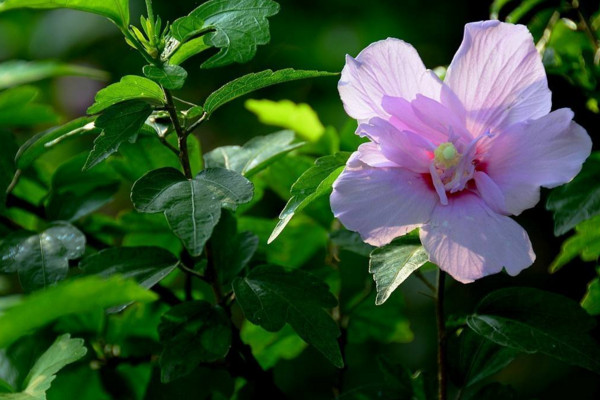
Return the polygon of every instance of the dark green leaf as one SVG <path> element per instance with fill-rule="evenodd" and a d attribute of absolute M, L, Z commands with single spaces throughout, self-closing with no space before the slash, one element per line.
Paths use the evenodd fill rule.
<path fill-rule="evenodd" d="M 323 195 L 330 193 L 332 184 L 342 171 L 349 156 L 349 153 L 338 153 L 334 155 L 322 157 L 316 160 L 315 165 L 304 172 L 292 186 L 290 192 L 292 196 L 289 200 L 279 216 L 280 220 L 269 238 L 269 243 L 276 239 L 295 214 L 303 209 L 314 200 Z"/>
<path fill-rule="evenodd" d="M 450 373 L 456 383 L 460 387 L 466 387 L 474 384 L 498 372 L 512 362 L 519 352 L 509 347 L 503 347 L 475 333 L 469 329 L 463 329 L 458 337 L 451 337 L 449 341 L 449 350 L 448 357 Z"/>
<path fill-rule="evenodd" d="M 239 274 L 248 263 L 256 251 L 258 246 L 258 237 L 251 232 L 247 231 L 239 233 L 237 231 L 237 222 L 234 216 L 229 212 L 222 212 L 219 222 L 216 226 L 210 241 L 210 246 L 212 253 L 212 259 L 215 266 L 220 284 L 225 285 L 230 284 L 233 279 Z"/>
<path fill-rule="evenodd" d="M 95 123 L 96 127 L 102 129 L 102 133 L 94 140 L 94 147 L 90 153 L 84 169 L 88 169 L 96 165 L 118 150 L 120 144 L 128 140 L 132 140 L 142 127 L 152 112 L 152 108 L 148 103 L 137 101 L 129 101 L 122 103 L 116 104 L 105 110 L 103 114 L 98 117 Z"/>
<path fill-rule="evenodd" d="M 0 253 L 2 257 L 1 271 L 6 272 L 18 272 L 20 281 L 25 290 L 30 291 L 49 286 L 67 277 L 69 260 L 76 259 L 82 256 L 85 250 L 85 236 L 73 226 L 64 222 L 58 222 L 39 234 L 23 231 L 15 233 L 5 238 L 0 245 Z"/>
<path fill-rule="evenodd" d="M 24 298 L 21 302 L 5 311 L 0 317 L 0 348 L 6 347 L 32 330 L 43 326 L 63 316 L 78 313 L 83 313 L 118 305 L 133 301 L 148 302 L 156 299 L 156 295 L 142 288 L 130 280 L 124 280 L 118 276 L 105 279 L 95 276 L 62 282 L 57 285 L 30 295 Z"/>
<path fill-rule="evenodd" d="M 345 230 L 337 230 L 330 233 L 330 238 L 332 243 L 344 250 L 349 251 L 361 255 L 365 257 L 369 257 L 371 253 L 375 248 L 375 247 L 364 242 L 358 233 Z"/>
<path fill-rule="evenodd" d="M 237 146 L 226 146 L 217 148 L 205 154 L 204 159 L 207 168 L 214 168 L 219 167 L 235 171 L 245 176 L 250 177 L 289 152 L 301 146 L 304 143 L 292 143 L 294 139 L 294 135 L 292 131 L 281 131 L 276 133 L 265 136 L 256 137 L 245 143 L 243 147 Z"/>
<path fill-rule="evenodd" d="M 60 166 L 52 176 L 51 187 L 46 208 L 47 216 L 54 220 L 74 221 L 95 211 L 111 201 L 121 183 L 115 178 L 114 173 L 109 167 L 103 165 L 91 170 L 81 171 L 86 159 L 86 154 L 80 154 Z"/>
<path fill-rule="evenodd" d="M 240 331 L 240 336 L 243 342 L 251 346 L 252 353 L 262 368 L 266 370 L 275 366 L 280 359 L 292 360 L 300 355 L 307 345 L 294 331 L 289 325 L 285 325 L 280 331 L 274 332 L 270 332 L 259 326 L 249 323 L 244 323 Z"/>
<path fill-rule="evenodd" d="M 6 0 L 0 4 L 0 12 L 21 8 L 49 9 L 62 8 L 69 8 L 82 11 L 98 14 L 108 18 L 114 22 L 115 24 L 123 29 L 128 29 L 129 21 L 129 0 Z"/>
<path fill-rule="evenodd" d="M 16 170 L 14 158 L 18 150 L 18 147 L 13 136 L 8 132 L 0 132 L 0 139 L 2 144 L 0 147 L 0 212 L 5 211 L 6 195 L 6 191 L 13 180 Z"/>
<path fill-rule="evenodd" d="M 253 191 L 251 183 L 239 174 L 228 170 L 219 168 L 203 170 L 194 179 L 189 180 L 180 172 L 172 168 L 164 168 L 150 172 L 134 183 L 131 197 L 135 208 L 139 211 L 149 213 L 163 212 L 174 234 L 181 239 L 183 243 L 193 256 L 200 255 L 206 242 L 210 236 L 221 215 L 221 208 L 235 209 L 239 205 L 251 200 Z"/>
<path fill-rule="evenodd" d="M 301 70 L 296 70 L 290 68 L 276 71 L 269 70 L 248 74 L 229 82 L 211 94 L 206 100 L 204 104 L 204 110 L 210 115 L 217 109 L 223 105 L 239 97 L 257 90 L 266 87 L 281 83 L 302 79 L 329 76 L 336 76 L 336 73 L 319 71 Z"/>
<path fill-rule="evenodd" d="M 585 163 L 580 173 L 570 182 L 553 190 L 548 198 L 546 205 L 547 209 L 553 211 L 555 223 L 554 228 L 554 234 L 557 236 L 565 233 L 574 227 L 579 223 L 592 217 L 600 213 L 600 152 L 594 152 Z"/>
<path fill-rule="evenodd" d="M 187 16 L 180 18 L 174 22 L 171 28 L 171 33 L 175 39 L 184 42 L 194 36 L 210 31 L 214 31 L 205 36 L 205 44 L 221 49 L 218 53 L 202 64 L 202 68 L 211 68 L 223 66 L 234 62 L 245 63 L 255 56 L 257 45 L 264 45 L 270 41 L 269 24 L 267 18 L 276 14 L 279 10 L 279 5 L 271 0 L 211 0 L 198 7 Z"/>
<path fill-rule="evenodd" d="M 96 114 L 103 111 L 109 107 L 121 102 L 132 100 L 142 100 L 155 105 L 162 105 L 166 102 L 161 87 L 151 80 L 140 76 L 130 75 L 124 77 L 117 83 L 115 83 L 99 91 L 95 97 L 95 103 L 87 109 L 88 114 Z"/>
<path fill-rule="evenodd" d="M 515 400 L 519 398 L 518 393 L 510 386 L 502 384 L 497 382 L 493 382 L 484 386 L 478 390 L 467 392 L 461 397 L 465 400 Z"/>
<path fill-rule="evenodd" d="M 184 84 L 188 74 L 186 70 L 177 65 L 170 65 L 166 64 L 159 68 L 159 67 L 152 65 L 148 65 L 144 66 L 143 71 L 145 76 L 160 84 L 166 89 L 173 90 L 180 89 Z"/>
<path fill-rule="evenodd" d="M 95 79 L 104 80 L 108 78 L 108 74 L 106 72 L 92 68 L 77 65 L 60 63 L 53 61 L 32 61 L 12 60 L 0 63 L 0 89 L 26 84 L 57 76 L 81 76 Z"/>
<path fill-rule="evenodd" d="M 0 92 L 0 126 L 11 126 L 32 125 L 42 123 L 53 123 L 59 119 L 50 106 L 33 103 L 39 92 L 38 89 L 30 86 L 24 86 L 8 89 Z"/>
<path fill-rule="evenodd" d="M 583 261 L 596 261 L 600 255 L 600 214 L 584 222 L 582 222 L 576 226 L 574 235 L 563 242 L 560 253 L 553 262 L 550 267 L 550 272 L 555 272 L 579 255 Z"/>
<path fill-rule="evenodd" d="M 94 121 L 95 117 L 81 117 L 61 126 L 44 131 L 32 137 L 21 146 L 15 157 L 18 169 L 24 169 L 31 165 L 35 160 L 47 151 L 52 149 L 54 146 L 80 134 L 99 133 L 99 129 L 95 128 Z"/>
<path fill-rule="evenodd" d="M 178 260 L 173 254 L 166 250 L 156 247 L 120 247 L 106 249 L 85 258 L 80 262 L 79 267 L 83 270 L 85 275 L 99 275 L 103 277 L 109 277 L 117 274 L 125 278 L 133 278 L 141 287 L 150 288 L 165 277 L 177 267 Z"/>
<path fill-rule="evenodd" d="M 277 331 L 283 328 L 285 323 L 289 323 L 299 336 L 317 349 L 330 361 L 339 368 L 343 367 L 343 362 L 338 344 L 336 339 L 340 333 L 339 329 L 331 317 L 323 308 L 333 308 L 337 302 L 334 296 L 330 293 L 326 284 L 310 275 L 298 270 L 290 272 L 284 271 L 281 267 L 266 265 L 253 269 L 246 278 L 237 278 L 233 284 L 236 297 L 247 319 L 251 322 L 261 326 L 269 331 Z"/>
<path fill-rule="evenodd" d="M 226 356 L 231 343 L 231 329 L 229 319 L 221 307 L 212 305 L 205 301 L 193 301 L 177 305 L 164 314 L 158 327 L 160 341 L 164 348 L 160 358 L 161 372 L 161 380 L 166 383 L 189 374 L 202 362 L 213 362 Z"/>
<path fill-rule="evenodd" d="M 577 365 L 595 372 L 600 372 L 600 346 L 587 333 L 595 325 L 594 320 L 574 301 L 563 296 L 531 288 L 504 288 L 491 293 L 480 302 L 475 313 L 467 318 L 467 323 L 475 332 L 500 345 L 512 348 L 518 351 L 531 353 L 540 352 L 570 364 Z"/>
<path fill-rule="evenodd" d="M 369 272 L 373 274 L 373 278 L 376 283 L 377 291 L 377 295 L 376 304 L 380 305 L 384 303 L 398 286 L 414 272 L 428 261 L 429 257 L 427 253 L 422 246 L 418 238 L 411 236 L 405 236 L 396 239 L 391 243 L 383 247 L 375 249 L 370 255 Z"/>

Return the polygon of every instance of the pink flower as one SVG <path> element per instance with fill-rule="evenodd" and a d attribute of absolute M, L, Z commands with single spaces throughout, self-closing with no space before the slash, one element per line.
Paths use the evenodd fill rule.
<path fill-rule="evenodd" d="M 420 239 L 432 262 L 461 282 L 467 283 L 504 269 L 513 276 L 532 264 L 535 258 L 528 235 L 509 215 L 517 215 L 539 202 L 541 186 L 550 188 L 569 182 L 580 170 L 583 162 L 591 152 L 591 141 L 586 131 L 572 120 L 574 114 L 568 108 L 551 112 L 551 97 L 544 69 L 526 26 L 489 21 L 466 24 L 463 41 L 448 69 L 444 83 L 424 66 L 415 49 L 403 41 L 392 38 L 374 43 L 361 52 L 356 59 L 348 56 L 338 88 L 347 113 L 359 121 L 358 134 L 371 140 L 352 154 L 345 169 L 333 186 L 331 204 L 334 214 L 350 230 L 357 231 L 366 242 L 376 246 L 382 246 L 416 228 L 420 228 Z"/>

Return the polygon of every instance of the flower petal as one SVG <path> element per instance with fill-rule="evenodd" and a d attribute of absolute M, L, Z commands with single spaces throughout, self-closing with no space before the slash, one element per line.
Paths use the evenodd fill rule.
<path fill-rule="evenodd" d="M 485 172 L 479 171 L 475 171 L 473 178 L 480 196 L 493 211 L 500 214 L 507 215 L 509 214 L 506 208 L 506 202 L 505 197 L 502 191 L 498 186 Z"/>
<path fill-rule="evenodd" d="M 397 164 L 385 157 L 383 153 L 382 153 L 378 144 L 371 142 L 360 144 L 357 150 L 358 155 L 357 156 L 360 161 L 372 167 L 384 168 L 389 167 L 398 167 L 398 164 Z"/>
<path fill-rule="evenodd" d="M 355 59 L 348 56 L 338 85 L 338 89 L 346 111 L 350 116 L 364 122 L 375 116 L 385 118 L 389 116 L 383 109 L 381 105 L 383 96 L 388 95 L 401 97 L 411 101 L 419 93 L 438 100 L 440 94 L 441 82 L 433 72 L 426 69 L 417 52 L 412 46 L 399 39 L 388 38 L 374 43 L 363 50 Z"/>
<path fill-rule="evenodd" d="M 365 136 L 378 144 L 380 151 L 385 158 L 394 162 L 396 165 L 409 169 L 414 172 L 423 173 L 427 172 L 432 159 L 435 146 L 426 139 L 416 134 L 409 131 L 400 131 L 392 124 L 380 118 L 372 118 L 369 123 L 359 125 L 357 132 L 360 136 Z M 376 165 L 366 161 L 361 157 L 362 161 L 371 166 L 388 166 L 386 165 Z"/>
<path fill-rule="evenodd" d="M 507 210 L 510 214 L 519 215 L 523 210 L 533 207 L 539 200 L 539 186 L 552 188 L 570 181 L 581 169 L 582 164 L 591 152 L 592 141 L 586 131 L 579 125 L 572 121 L 573 113 L 568 109 L 560 109 L 536 120 L 514 125 L 505 132 L 496 136 L 489 142 L 486 156 L 483 161 L 486 166 L 486 172 L 504 193 Z"/>
<path fill-rule="evenodd" d="M 536 258 L 526 231 L 509 217 L 496 214 L 478 197 L 470 192 L 449 198 L 448 206 L 439 205 L 435 208 L 430 222 L 422 226 L 420 230 L 421 241 L 432 262 L 461 282 L 468 283 L 488 275 L 500 272 L 503 266 L 512 277 L 532 264 Z"/>
<path fill-rule="evenodd" d="M 376 168 L 370 167 L 358 159 L 358 154 L 354 153 L 349 160 L 346 168 L 334 183 L 330 202 L 334 215 L 350 230 L 359 232 L 364 241 L 375 246 L 381 246 L 391 242 L 394 238 L 403 235 L 427 222 L 437 202 L 437 196 L 429 184 L 422 176 L 401 168 Z"/>
<path fill-rule="evenodd" d="M 513 123 L 539 118 L 549 113 L 551 108 L 551 93 L 548 88 L 546 75 L 539 55 L 536 49 L 531 35 L 525 26 L 502 23 L 498 21 L 483 21 L 466 25 L 462 44 L 453 59 L 447 71 L 445 82 L 454 92 L 463 104 L 467 112 L 467 128 L 475 137 L 490 129 L 494 133 L 501 131 Z"/>

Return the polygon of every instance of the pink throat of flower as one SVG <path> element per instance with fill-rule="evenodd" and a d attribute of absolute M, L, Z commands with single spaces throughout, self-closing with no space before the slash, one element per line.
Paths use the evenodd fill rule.
<path fill-rule="evenodd" d="M 492 138 L 491 132 L 486 132 L 465 145 L 457 138 L 450 138 L 450 141 L 442 143 L 435 149 L 434 156 L 429 167 L 432 182 L 442 205 L 448 205 L 448 194 L 452 194 L 457 193 L 467 188 L 468 184 L 473 178 L 474 173 L 480 164 L 477 154 L 477 143 L 484 138 Z"/>

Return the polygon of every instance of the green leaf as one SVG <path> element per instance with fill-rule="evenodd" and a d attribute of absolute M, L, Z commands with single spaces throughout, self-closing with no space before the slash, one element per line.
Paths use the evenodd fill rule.
<path fill-rule="evenodd" d="M 52 128 L 35 135 L 25 142 L 19 149 L 15 157 L 18 169 L 24 169 L 31 165 L 35 160 L 47 151 L 51 150 L 56 145 L 79 135 L 91 133 L 98 133 L 101 131 L 95 127 L 94 123 L 95 117 L 81 117 L 61 126 Z"/>
<path fill-rule="evenodd" d="M 292 131 L 282 131 L 265 136 L 255 137 L 242 146 L 226 146 L 217 148 L 203 155 L 206 168 L 225 168 L 239 173 L 247 177 L 252 176 L 289 152 L 302 146 L 304 143 L 292 143 L 294 139 L 294 135 Z"/>
<path fill-rule="evenodd" d="M 71 339 L 69 334 L 64 334 L 56 339 L 55 341 L 37 360 L 30 371 L 23 384 L 23 389 L 20 393 L 0 394 L 0 399 L 5 400 L 46 400 L 46 393 L 55 379 L 58 372 L 67 365 L 72 363 L 83 357 L 87 353 L 87 349 L 83 345 L 84 341 L 81 339 Z"/>
<path fill-rule="evenodd" d="M 595 325 L 594 320 L 574 301 L 564 296 L 531 288 L 518 287 L 501 289 L 491 293 L 480 302 L 475 313 L 467 318 L 468 326 L 477 333 L 496 343 L 522 352 L 533 353 L 539 352 L 558 359 L 564 362 L 575 365 L 600 373 L 600 346 L 587 334 Z"/>
<path fill-rule="evenodd" d="M 427 253 L 422 246 L 418 238 L 410 236 L 406 236 L 395 239 L 391 244 L 375 249 L 370 255 L 369 268 L 369 272 L 373 274 L 373 278 L 376 284 L 377 292 L 376 304 L 379 305 L 383 304 L 400 284 L 414 272 L 428 261 L 429 257 Z"/>
<path fill-rule="evenodd" d="M 448 348 L 448 352 L 449 369 L 451 376 L 459 387 L 465 387 L 473 385 L 498 372 L 509 364 L 515 359 L 519 352 L 509 347 L 503 347 L 475 333 L 469 329 L 463 329 L 458 338 L 450 337 Z"/>
<path fill-rule="evenodd" d="M 357 232 L 353 232 L 343 229 L 330 232 L 330 238 L 332 243 L 344 250 L 349 251 L 361 255 L 365 257 L 369 257 L 371 253 L 376 247 L 365 243 Z"/>
<path fill-rule="evenodd" d="M 234 62 L 245 63 L 254 57 L 257 45 L 263 45 L 269 42 L 270 38 L 268 18 L 276 14 L 279 10 L 279 5 L 271 0 L 211 0 L 198 7 L 187 16 L 178 19 L 172 24 L 171 31 L 172 36 L 180 42 L 184 42 L 193 37 L 210 31 L 205 37 L 205 44 L 221 49 L 220 51 L 202 64 L 202 68 L 211 68 L 223 66 Z"/>
<path fill-rule="evenodd" d="M 50 192 L 47 199 L 46 212 L 48 217 L 54 220 L 74 221 L 95 211 L 110 202 L 120 186 L 120 182 L 114 175 L 114 171 L 107 166 L 103 165 L 93 170 L 82 171 L 87 155 L 80 154 L 61 165 L 52 176 Z"/>
<path fill-rule="evenodd" d="M 157 247 L 141 246 L 139 247 L 122 247 L 105 249 L 97 253 L 84 258 L 79 264 L 79 268 L 83 270 L 84 275 L 98 275 L 104 277 L 109 277 L 115 275 L 119 275 L 125 278 L 131 278 L 144 288 L 150 288 L 160 281 L 170 273 L 177 267 L 178 261 L 176 257 L 168 251 Z"/>
<path fill-rule="evenodd" d="M 154 105 L 163 105 L 165 102 L 164 94 L 160 86 L 151 80 L 140 76 L 130 75 L 124 77 L 117 83 L 115 83 L 99 91 L 95 97 L 95 103 L 87 109 L 87 114 L 96 114 L 118 103 L 130 100 L 142 100 Z"/>
<path fill-rule="evenodd" d="M 235 172 L 220 168 L 203 170 L 193 179 L 189 180 L 180 172 L 172 168 L 163 168 L 149 172 L 134 183 L 131 196 L 135 208 L 140 212 L 151 213 L 163 212 L 174 234 L 181 239 L 184 245 L 194 257 L 200 255 L 206 242 L 210 236 L 221 215 L 221 208 L 235 209 L 238 205 L 251 201 L 253 190 L 251 182 Z"/>
<path fill-rule="evenodd" d="M 315 111 L 307 104 L 297 104 L 289 100 L 282 100 L 278 101 L 249 99 L 245 103 L 245 107 L 250 111 L 256 115 L 261 123 L 292 130 L 299 135 L 302 139 L 312 142 L 316 142 L 322 137 L 325 132 L 325 128 L 319 119 Z"/>
<path fill-rule="evenodd" d="M 101 162 L 118 150 L 120 144 L 128 140 L 132 140 L 142 127 L 152 112 L 152 107 L 148 104 L 144 102 L 134 100 L 113 105 L 105 110 L 97 119 L 95 123 L 96 127 L 102 129 L 102 133 L 95 139 L 93 149 L 89 154 L 88 159 L 84 168 L 89 169 Z"/>
<path fill-rule="evenodd" d="M 582 222 L 576 226 L 574 235 L 563 242 L 560 253 L 552 263 L 550 267 L 551 272 L 557 271 L 576 257 L 580 256 L 583 261 L 596 261 L 600 255 L 600 214 L 584 222 Z"/>
<path fill-rule="evenodd" d="M 6 192 L 12 181 L 13 181 L 16 170 L 14 159 L 18 149 L 18 147 L 13 136 L 10 132 L 0 132 L 0 140 L 2 144 L 0 148 L 0 212 L 5 211 L 6 196 Z"/>
<path fill-rule="evenodd" d="M 203 106 L 206 113 L 211 114 L 217 109 L 223 105 L 239 97 L 257 90 L 263 88 L 277 84 L 302 79 L 329 76 L 336 76 L 337 73 L 319 71 L 303 70 L 296 70 L 289 68 L 276 71 L 269 70 L 248 74 L 229 82 L 209 95 Z"/>
<path fill-rule="evenodd" d="M 161 375 L 161 381 L 165 383 L 189 374 L 202 362 L 213 362 L 227 356 L 231 342 L 231 329 L 228 316 L 221 307 L 212 305 L 205 301 L 192 301 L 175 306 L 162 316 L 158 330 L 161 343 L 164 347 L 160 357 Z"/>
<path fill-rule="evenodd" d="M 182 88 L 188 75 L 186 70 L 177 65 L 170 65 L 166 64 L 160 68 L 153 65 L 147 65 L 143 67 L 143 72 L 145 76 L 162 85 L 165 89 L 174 90 Z"/>
<path fill-rule="evenodd" d="M 57 121 L 58 117 L 54 112 L 51 107 L 33 102 L 39 93 L 39 89 L 29 86 L 22 86 L 5 90 L 0 92 L 0 126 L 12 126 L 33 125 L 43 123 L 53 123 Z"/>
<path fill-rule="evenodd" d="M 49 286 L 65 278 L 69 268 L 69 260 L 76 259 L 82 256 L 85 250 L 85 236 L 73 226 L 64 222 L 57 222 L 39 234 L 25 231 L 16 232 L 4 239 L 0 246 L 0 253 L 2 258 L 1 271 L 6 272 L 18 272 L 21 284 L 26 291 L 30 291 Z"/>
<path fill-rule="evenodd" d="M 586 293 L 584 297 L 581 302 L 582 307 L 591 315 L 600 315 L 600 278 L 594 278 L 588 285 Z"/>
<path fill-rule="evenodd" d="M 179 65 L 185 61 L 189 58 L 202 52 L 212 47 L 212 46 L 205 43 L 205 37 L 201 37 L 195 38 L 186 42 L 181 44 L 169 57 L 169 64 L 174 65 Z"/>
<path fill-rule="evenodd" d="M 292 360 L 300 355 L 307 345 L 293 330 L 289 325 L 285 325 L 280 331 L 274 332 L 270 332 L 259 326 L 249 323 L 244 323 L 240 331 L 240 336 L 243 342 L 250 345 L 253 355 L 264 370 L 267 370 L 275 366 L 279 360 Z"/>
<path fill-rule="evenodd" d="M 5 348 L 21 337 L 63 316 L 72 314 L 89 312 L 123 304 L 133 301 L 148 302 L 156 299 L 156 295 L 142 288 L 132 281 L 117 276 L 106 279 L 94 276 L 61 282 L 57 285 L 27 296 L 19 303 L 0 315 L 0 348 Z"/>
<path fill-rule="evenodd" d="M 4 89 L 34 82 L 57 76 L 81 76 L 99 80 L 105 80 L 109 77 L 106 72 L 92 68 L 77 65 L 61 63 L 53 61 L 33 61 L 11 60 L 0 64 L 0 89 Z"/>
<path fill-rule="evenodd" d="M 213 232 L 210 242 L 211 255 L 217 274 L 220 285 L 229 285 L 232 281 L 244 268 L 249 262 L 257 250 L 259 238 L 251 232 L 247 231 L 238 233 L 237 226 L 237 220 L 231 213 L 226 211 L 221 213 L 221 217 Z"/>
<path fill-rule="evenodd" d="M 47 9 L 64 8 L 69 8 L 101 15 L 109 19 L 122 29 L 128 29 L 129 23 L 129 0 L 6 0 L 0 4 L 0 12 L 21 8 Z"/>
<path fill-rule="evenodd" d="M 326 284 L 314 277 L 299 270 L 288 272 L 277 266 L 265 265 L 251 270 L 247 277 L 236 279 L 233 284 L 236 297 L 247 319 L 269 331 L 273 332 L 282 329 L 288 322 L 299 336 L 318 350 L 338 368 L 343 368 L 343 362 L 336 338 L 340 335 L 340 331 L 331 317 L 323 308 L 333 308 L 337 303 L 335 297 L 330 293 Z"/>
<path fill-rule="evenodd" d="M 594 152 L 584 164 L 581 172 L 570 182 L 553 190 L 547 200 L 546 208 L 553 211 L 555 224 L 554 225 L 554 234 L 557 236 L 562 235 L 574 227 L 579 223 L 596 215 L 600 214 L 600 152 Z"/>
<path fill-rule="evenodd" d="M 332 185 L 335 180 L 341 173 L 350 154 L 348 153 L 338 153 L 334 155 L 322 157 L 315 161 L 315 165 L 304 172 L 293 185 L 290 190 L 292 196 L 289 200 L 279 216 L 279 221 L 268 240 L 269 243 L 276 239 L 296 213 L 300 211 L 313 201 L 321 196 L 330 193 Z"/>

